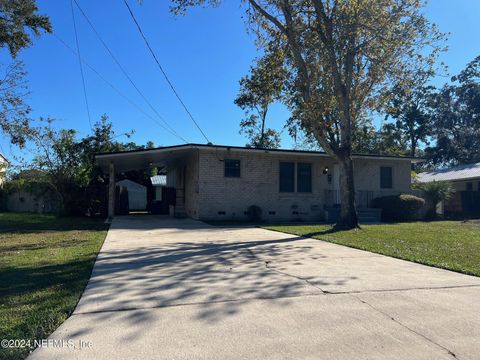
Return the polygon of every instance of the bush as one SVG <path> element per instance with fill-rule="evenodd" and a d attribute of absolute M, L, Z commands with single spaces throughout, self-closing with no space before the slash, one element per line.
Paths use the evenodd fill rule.
<path fill-rule="evenodd" d="M 251 221 L 258 222 L 262 220 L 262 210 L 259 206 L 255 205 L 252 205 L 248 207 L 247 211 L 249 220 Z"/>
<path fill-rule="evenodd" d="M 5 190 L 0 188 L 0 212 L 8 211 L 7 210 L 7 199 L 8 195 L 6 191 Z"/>
<path fill-rule="evenodd" d="M 372 204 L 373 207 L 382 209 L 382 221 L 408 221 L 416 219 L 418 216 L 418 212 L 425 204 L 425 200 L 416 196 L 407 194 L 402 194 L 400 195 L 396 195 L 380 197 L 373 199 Z"/>
<path fill-rule="evenodd" d="M 429 202 L 430 207 L 427 214 L 427 219 L 435 219 L 437 216 L 437 206 L 440 202 L 445 201 L 451 198 L 455 190 L 452 184 L 448 182 L 431 181 L 433 182 L 423 183 L 416 186 L 423 191 L 425 197 Z"/>

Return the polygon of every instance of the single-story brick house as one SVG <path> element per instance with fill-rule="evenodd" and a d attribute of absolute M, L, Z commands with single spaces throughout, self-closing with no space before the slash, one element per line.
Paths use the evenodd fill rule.
<path fill-rule="evenodd" d="M 455 190 L 453 196 L 442 205 L 442 212 L 446 214 L 459 215 L 480 214 L 480 163 L 467 164 L 435 171 L 418 173 L 418 181 L 423 183 L 435 181 L 447 181 L 451 183 Z"/>
<path fill-rule="evenodd" d="M 268 221 L 281 221 L 304 220 L 318 221 L 325 219 L 325 208 L 334 206 L 340 202 L 340 183 L 339 166 L 334 159 L 324 152 L 274 149 L 270 150 L 231 146 L 186 144 L 145 150 L 96 154 L 96 161 L 113 180 L 115 174 L 120 172 L 157 166 L 166 176 L 167 186 L 174 188 L 176 192 L 176 199 L 170 207 L 172 215 L 184 215 L 195 219 L 208 220 L 240 220 L 248 218 L 247 208 L 252 205 L 259 206 L 262 210 L 263 218 Z M 357 204 L 358 208 L 368 208 L 372 199 L 379 196 L 410 192 L 411 178 L 411 163 L 422 160 L 409 157 L 357 154 L 353 156 Z M 109 216 L 113 216 L 114 200 L 114 185 L 110 186 Z"/>

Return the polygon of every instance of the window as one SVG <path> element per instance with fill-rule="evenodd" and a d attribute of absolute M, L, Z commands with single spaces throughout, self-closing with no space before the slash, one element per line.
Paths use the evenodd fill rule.
<path fill-rule="evenodd" d="M 466 191 L 473 191 L 473 183 L 471 182 L 467 182 L 466 185 Z"/>
<path fill-rule="evenodd" d="M 382 167 L 384 166 L 380 167 L 380 188 L 385 189 L 391 189 L 393 186 L 393 174 L 392 167 Z"/>
<path fill-rule="evenodd" d="M 307 163 L 298 163 L 297 166 L 297 191 L 300 192 L 311 192 L 312 190 L 312 177 L 311 164 Z"/>
<path fill-rule="evenodd" d="M 282 192 L 294 192 L 294 176 L 295 164 L 292 162 L 280 162 L 280 169 L 279 173 L 280 177 L 279 186 L 279 191 Z"/>
<path fill-rule="evenodd" d="M 228 159 L 224 160 L 224 167 L 225 165 L 224 172 L 224 176 L 227 177 L 240 177 L 240 160 L 235 160 Z"/>

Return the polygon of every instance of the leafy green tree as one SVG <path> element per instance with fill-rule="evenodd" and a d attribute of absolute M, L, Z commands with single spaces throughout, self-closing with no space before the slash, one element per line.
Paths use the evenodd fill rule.
<path fill-rule="evenodd" d="M 7 47 L 12 57 L 16 57 L 19 51 L 24 48 L 29 47 L 32 43 L 32 34 L 39 36 L 44 31 L 50 33 L 52 29 L 48 16 L 38 14 L 38 8 L 35 0 L 0 0 L 0 47 Z"/>
<path fill-rule="evenodd" d="M 402 135 L 394 123 L 383 123 L 378 130 L 370 118 L 363 118 L 356 122 L 352 130 L 352 152 L 359 154 L 401 155 L 408 155 L 408 150 Z M 304 135 L 303 142 L 296 147 L 300 149 L 317 150 L 321 150 L 316 141 L 313 137 Z"/>
<path fill-rule="evenodd" d="M 377 131 L 371 119 L 366 117 L 358 120 L 354 125 L 352 132 L 352 151 L 355 153 L 360 153 L 364 154 L 377 153 Z"/>
<path fill-rule="evenodd" d="M 283 83 L 286 75 L 283 66 L 283 61 L 281 56 L 274 52 L 264 56 L 258 60 L 256 66 L 250 69 L 250 75 L 246 76 L 240 80 L 240 90 L 238 95 L 234 102 L 245 112 L 246 117 L 240 123 L 240 132 L 246 135 L 249 140 L 248 147 L 263 148 L 278 148 L 280 145 L 280 134 L 275 130 L 270 128 L 266 128 L 266 119 L 270 105 L 279 99 L 283 87 Z"/>
<path fill-rule="evenodd" d="M 30 121 L 29 114 L 31 110 L 30 106 L 26 104 L 24 99 L 28 94 L 28 90 L 26 86 L 25 79 L 26 73 L 22 61 L 15 61 L 8 65 L 0 65 L 0 71 L 3 72 L 3 76 L 0 80 L 0 129 L 6 136 L 10 138 L 11 143 L 23 147 L 28 138 L 32 135 L 33 130 L 30 126 Z"/>
<path fill-rule="evenodd" d="M 96 166 L 94 157 L 96 153 L 111 152 L 115 152 L 129 150 L 136 150 L 142 148 L 134 143 L 123 143 L 116 140 L 120 137 L 130 138 L 134 131 L 118 134 L 114 130 L 113 123 L 108 120 L 108 116 L 104 114 L 99 121 L 95 123 L 91 134 L 81 139 L 80 144 L 81 152 L 79 153 L 82 163 L 82 168 L 81 175 L 83 178 L 83 183 L 88 186 L 88 182 L 98 178 L 101 174 L 100 169 Z"/>
<path fill-rule="evenodd" d="M 391 155 L 408 155 L 408 148 L 404 138 L 396 125 L 392 123 L 384 123 L 377 132 L 376 154 Z"/>
<path fill-rule="evenodd" d="M 31 108 L 23 101 L 28 94 L 25 78 L 26 73 L 22 62 L 15 59 L 21 49 L 28 47 L 32 44 L 32 35 L 39 36 L 43 31 L 52 32 L 48 16 L 38 14 L 38 10 L 34 0 L 0 0 L 0 48 L 7 48 L 10 54 L 14 59 L 13 63 L 0 65 L 1 76 L 0 81 L 0 130 L 9 137 L 13 144 L 24 147 L 26 140 L 32 135 L 33 129 L 29 126 L 30 122 L 29 115 Z"/>
<path fill-rule="evenodd" d="M 341 211 L 337 227 L 358 228 L 358 222 L 355 205 L 355 192 L 352 155 L 352 132 L 354 125 L 369 109 L 377 107 L 378 98 L 394 83 L 404 78 L 407 71 L 421 63 L 428 63 L 433 55 L 440 50 L 440 44 L 445 37 L 422 14 L 422 2 L 415 0 L 245 0 L 250 29 L 257 34 L 257 44 L 262 49 L 273 46 L 285 55 L 283 65 L 287 74 L 283 99 L 303 129 L 314 137 L 322 148 L 340 164 L 341 174 Z M 219 0 L 173 0 L 173 12 L 182 13 L 189 6 L 210 4 L 217 5 Z"/>
<path fill-rule="evenodd" d="M 80 139 L 75 129 L 55 129 L 53 119 L 43 119 L 42 126 L 36 127 L 32 139 L 33 148 L 31 150 L 35 155 L 31 163 L 26 163 L 23 167 L 37 174 L 34 179 L 48 185 L 50 190 L 54 192 L 59 203 L 61 213 L 68 215 L 78 215 L 106 213 L 104 207 L 106 203 L 107 185 L 106 177 L 95 163 L 94 157 L 96 153 L 105 152 L 143 149 L 147 147 L 138 145 L 132 142 L 119 142 L 118 138 L 131 136 L 132 132 L 117 134 L 107 116 L 103 115 L 99 121 L 95 123 L 92 134 Z M 135 180 L 148 178 L 148 171 L 144 171 L 139 174 L 129 174 Z M 153 146 L 150 141 L 148 146 Z"/>
<path fill-rule="evenodd" d="M 43 183 L 48 184 L 55 193 L 60 206 L 60 212 L 64 214 L 74 214 L 76 209 L 81 207 L 75 200 L 80 198 L 79 194 L 80 188 L 78 184 L 78 170 L 81 165 L 81 148 L 76 141 L 76 131 L 72 129 L 65 129 L 57 130 L 52 127 L 53 119 L 44 119 L 44 125 L 37 128 L 33 137 L 33 143 L 35 147 L 35 156 L 30 166 L 32 170 L 36 170 Z"/>
<path fill-rule="evenodd" d="M 122 142 L 117 139 L 122 138 L 129 138 L 133 135 L 133 131 L 118 134 L 114 129 L 112 122 L 108 119 L 107 115 L 103 115 L 100 120 L 94 124 L 92 134 L 79 140 L 81 150 L 80 155 L 82 160 L 81 166 L 77 171 L 78 178 L 84 192 L 84 197 L 87 201 L 85 205 L 87 213 L 105 215 L 107 210 L 105 206 L 108 203 L 107 198 L 107 192 L 108 174 L 104 174 L 102 170 L 95 164 L 95 155 L 104 152 L 113 152 L 144 149 L 153 147 L 153 142 L 147 142 L 146 146 L 138 145 L 133 142 Z M 149 170 L 145 171 L 134 171 L 126 173 L 124 178 L 130 178 L 131 180 L 146 184 L 149 177 Z"/>
<path fill-rule="evenodd" d="M 421 68 L 414 71 L 409 79 L 405 79 L 394 86 L 388 94 L 385 109 L 388 117 L 392 117 L 395 121 L 395 127 L 401 136 L 404 143 L 408 144 L 409 152 L 409 156 L 416 156 L 418 148 L 422 144 L 428 145 L 428 138 L 433 135 L 433 131 L 432 127 L 433 123 L 432 108 L 431 109 L 433 95 L 435 90 L 434 86 L 429 85 L 430 80 L 434 74 L 432 67 L 427 70 Z"/>
<path fill-rule="evenodd" d="M 438 166 L 463 164 L 480 162 L 480 56 L 478 56 L 458 75 L 452 78 L 453 83 L 444 86 L 434 99 L 434 119 L 435 123 L 434 134 L 435 145 L 426 149 L 426 153 L 430 162 Z"/>

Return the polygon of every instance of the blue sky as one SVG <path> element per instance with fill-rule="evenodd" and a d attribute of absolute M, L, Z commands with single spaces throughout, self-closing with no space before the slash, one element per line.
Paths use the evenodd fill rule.
<path fill-rule="evenodd" d="M 253 35 L 246 34 L 240 1 L 227 0 L 217 9 L 193 9 L 185 17 L 175 17 L 168 12 L 168 1 L 143 0 L 143 6 L 134 0 L 128 0 L 166 71 L 187 105 L 211 141 L 218 144 L 245 145 L 245 140 L 238 132 L 243 112 L 233 104 L 238 88 L 238 81 L 248 70 L 256 54 Z M 188 141 L 204 143 L 204 139 L 183 110 L 160 73 L 129 16 L 122 0 L 77 0 L 124 67 L 166 121 Z M 82 136 L 88 133 L 89 125 L 83 95 L 78 59 L 53 36 L 45 35 L 38 39 L 32 47 L 23 51 L 20 56 L 27 66 L 30 95 L 28 100 L 32 107 L 34 117 L 48 116 L 58 119 L 57 126 L 77 129 Z M 439 26 L 442 31 L 451 33 L 448 43 L 450 50 L 440 58 L 449 66 L 450 74 L 455 74 L 480 53 L 478 18 L 480 11 L 480 0 L 431 0 L 425 11 L 428 18 Z M 142 145 L 150 139 L 158 146 L 182 143 L 179 139 L 166 132 L 116 93 L 86 67 L 85 76 L 92 121 L 99 119 L 105 112 L 113 122 L 118 132 L 136 130 L 132 140 Z M 107 79 L 148 113 L 155 115 L 122 74 L 90 29 L 80 13 L 76 10 L 77 27 L 82 57 Z M 40 11 L 50 16 L 55 33 L 74 48 L 75 40 L 69 0 L 38 0 Z M 269 126 L 281 129 L 289 114 L 280 106 L 275 106 L 270 113 Z M 9 157 L 16 152 L 5 139 L 0 139 L 1 150 Z M 282 139 L 282 147 L 288 148 L 293 144 L 285 133 Z M 448 79 L 438 78 L 435 84 L 440 85 Z"/>

